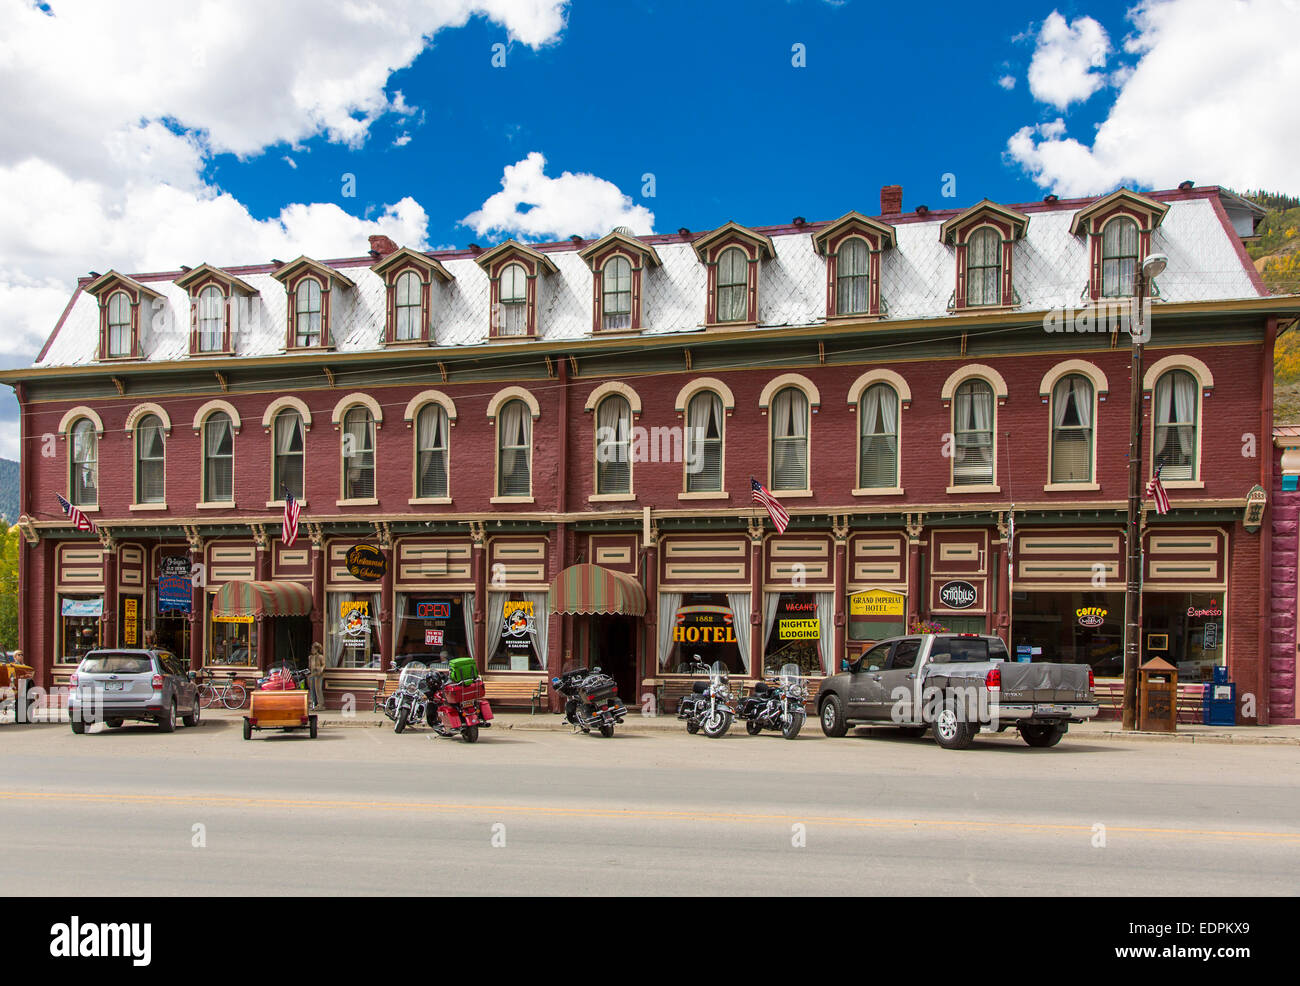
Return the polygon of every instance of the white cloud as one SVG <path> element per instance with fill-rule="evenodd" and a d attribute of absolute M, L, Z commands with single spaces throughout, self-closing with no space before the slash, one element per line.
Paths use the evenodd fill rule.
<path fill-rule="evenodd" d="M 1105 192 L 1124 182 L 1146 187 L 1169 187 L 1184 179 L 1235 187 L 1297 190 L 1296 160 L 1300 160 L 1300 127 L 1296 126 L 1295 94 L 1300 91 L 1300 45 L 1260 41 L 1293 37 L 1300 15 L 1299 0 L 1235 0 L 1227 17 L 1223 0 L 1143 0 L 1130 14 L 1136 30 L 1124 48 L 1140 58 L 1127 74 L 1107 117 L 1099 126 L 1090 145 L 1061 132 L 1046 134 L 1025 126 L 1009 139 L 1006 153 L 1041 186 L 1066 196 Z"/>
<path fill-rule="evenodd" d="M 392 146 L 399 148 L 403 147 L 410 143 L 412 139 L 412 135 L 405 132 L 394 139 Z"/>
<path fill-rule="evenodd" d="M 571 235 L 600 236 L 616 226 L 627 226 L 637 235 L 653 232 L 654 215 L 649 209 L 636 204 L 613 183 L 590 174 L 564 172 L 555 179 L 544 174 L 546 161 L 542 153 L 534 151 L 518 162 L 504 168 L 501 191 L 489 197 L 480 208 L 463 219 L 462 224 L 471 227 L 478 235 L 503 234 L 532 238 L 558 237 Z"/>
<path fill-rule="evenodd" d="M 1073 103 L 1085 101 L 1105 84 L 1106 77 L 1103 71 L 1111 48 L 1108 36 L 1101 24 L 1091 17 L 1080 17 L 1069 23 L 1055 9 L 1044 22 L 1037 36 L 1036 48 L 1028 72 L 1029 88 L 1035 99 L 1050 104 L 1059 110 L 1064 110 Z"/>
<path fill-rule="evenodd" d="M 1001 76 L 998 80 L 998 85 L 1005 90 L 1010 90 L 1014 89 L 1017 81 L 1015 76 L 1009 74 Z"/>

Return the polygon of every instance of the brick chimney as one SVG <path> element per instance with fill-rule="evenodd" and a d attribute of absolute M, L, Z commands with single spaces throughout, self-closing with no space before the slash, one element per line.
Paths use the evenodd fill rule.
<path fill-rule="evenodd" d="M 881 188 L 881 215 L 887 215 L 901 214 L 902 210 L 902 185 L 888 185 Z"/>
<path fill-rule="evenodd" d="M 391 238 L 385 235 L 370 235 L 369 240 L 370 252 L 381 259 L 397 251 L 398 247 Z"/>

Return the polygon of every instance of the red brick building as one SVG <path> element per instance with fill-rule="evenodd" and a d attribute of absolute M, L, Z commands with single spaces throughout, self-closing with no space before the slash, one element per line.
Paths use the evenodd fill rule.
<path fill-rule="evenodd" d="M 1274 339 L 1300 312 L 1296 297 L 1269 297 L 1243 251 L 1259 210 L 1216 186 L 1172 191 L 902 214 L 898 189 L 884 189 L 880 216 L 636 237 L 618 229 L 601 239 L 424 253 L 374 237 L 368 256 L 84 278 L 33 367 L 1 374 L 22 404 L 22 644 L 44 684 L 59 684 L 89 646 L 136 646 L 149 635 L 201 665 L 253 674 L 275 660 L 302 660 L 311 641 L 326 645 L 330 701 L 372 688 L 396 658 L 470 653 L 497 694 L 524 695 L 546 673 L 589 660 L 611 669 L 629 697 L 674 680 L 696 655 L 750 677 L 790 660 L 817 675 L 918 618 L 1005 636 L 1020 659 L 1088 661 L 1103 679 L 1121 673 L 1129 397 L 1128 322 L 1133 272 L 1150 252 L 1169 256 L 1150 311 L 1144 380 L 1144 470 L 1158 459 L 1174 509 L 1145 517 L 1142 655 L 1167 657 L 1193 686 L 1226 664 L 1252 722 L 1295 720 L 1294 656 L 1273 649 L 1272 520 L 1247 517 L 1251 489 L 1273 490 L 1271 371 Z M 226 610 L 227 585 L 251 582 L 296 582 L 303 604 L 243 622 Z M 751 476 L 770 488 L 793 517 L 782 535 L 749 497 Z M 578 613 L 556 576 L 578 564 L 583 597 L 606 599 L 606 613 Z M 280 540 L 285 486 L 301 501 L 301 537 L 290 547 Z M 66 496 L 99 526 L 93 536 L 73 530 L 55 496 Z M 348 568 L 356 547 L 383 564 Z"/>

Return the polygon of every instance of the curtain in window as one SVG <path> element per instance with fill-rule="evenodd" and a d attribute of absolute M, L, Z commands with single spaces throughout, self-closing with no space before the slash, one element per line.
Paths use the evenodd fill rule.
<path fill-rule="evenodd" d="M 548 592 L 526 592 L 522 593 L 524 600 L 533 604 L 534 616 L 534 629 L 532 637 L 538 660 L 543 670 L 548 669 L 549 638 L 548 629 L 549 625 Z M 519 670 L 528 670 L 526 667 Z"/>
<path fill-rule="evenodd" d="M 1080 375 L 1069 375 L 1058 381 L 1053 391 L 1052 482 L 1088 482 L 1091 478 L 1091 432 L 1092 384 Z"/>
<path fill-rule="evenodd" d="M 531 414 L 523 401 L 511 400 L 500 411 L 500 486 L 499 495 L 512 496 L 527 496 L 531 490 L 530 455 L 531 429 Z"/>
<path fill-rule="evenodd" d="M 140 503 L 164 503 L 165 440 L 161 420 L 155 415 L 148 415 L 138 424 L 136 435 L 138 463 L 136 495 Z"/>
<path fill-rule="evenodd" d="M 231 419 L 224 413 L 215 413 L 209 417 L 205 425 L 205 451 L 206 455 L 204 499 L 209 502 L 225 502 L 233 499 L 233 441 Z"/>
<path fill-rule="evenodd" d="M 750 673 L 751 665 L 750 628 L 751 596 L 748 590 L 741 592 L 730 592 L 726 594 L 733 618 L 733 628 L 742 665 L 746 674 Z"/>
<path fill-rule="evenodd" d="M 467 650 L 472 658 L 479 661 L 479 656 L 476 652 L 475 633 L 473 614 L 473 608 L 475 597 L 473 592 L 463 592 L 461 597 L 462 603 L 462 612 L 464 624 Z"/>
<path fill-rule="evenodd" d="M 310 277 L 299 283 L 296 293 L 295 326 L 295 344 L 299 346 L 317 346 L 321 341 L 322 295 L 319 283 Z"/>
<path fill-rule="evenodd" d="M 283 490 L 286 486 L 295 498 L 303 499 L 303 444 L 300 416 L 295 412 L 285 410 L 275 417 L 276 483 L 273 493 L 273 499 L 283 499 Z"/>
<path fill-rule="evenodd" d="M 773 466 L 772 488 L 776 490 L 802 490 L 808 488 L 807 457 L 807 427 L 808 405 L 805 395 L 796 388 L 790 387 L 778 393 L 772 403 L 772 444 Z"/>
<path fill-rule="evenodd" d="M 369 410 L 355 407 L 346 414 L 344 429 L 344 451 L 343 466 L 345 474 L 345 498 L 374 498 L 374 423 Z"/>
<path fill-rule="evenodd" d="M 861 431 L 860 442 L 860 483 L 863 488 L 890 488 L 898 485 L 897 470 L 897 454 L 898 395 L 888 384 L 873 384 L 863 394 L 859 410 Z"/>
<path fill-rule="evenodd" d="M 121 356 L 130 354 L 130 302 L 125 292 L 120 291 L 113 294 L 108 304 L 108 352 L 110 356 Z"/>
<path fill-rule="evenodd" d="M 676 617 L 684 598 L 682 593 L 660 591 L 658 598 L 658 622 L 657 626 L 658 666 L 661 670 L 669 670 L 668 663 L 674 646 L 673 631 L 676 625 Z"/>
<path fill-rule="evenodd" d="M 870 306 L 869 249 L 864 241 L 855 237 L 846 241 L 839 250 L 836 264 L 837 296 L 836 315 L 867 313 Z"/>
<path fill-rule="evenodd" d="M 447 419 L 445 411 L 439 405 L 429 404 L 420 411 L 417 422 L 417 477 L 417 497 L 443 497 L 447 496 L 448 482 L 446 454 L 447 444 Z"/>
<path fill-rule="evenodd" d="M 395 288 L 395 313 L 394 338 L 399 341 L 415 340 L 422 337 L 420 321 L 422 285 L 419 276 L 413 272 L 409 271 L 399 276 Z"/>
<path fill-rule="evenodd" d="M 224 313 L 223 296 L 217 287 L 207 287 L 202 293 L 199 300 L 199 347 L 201 351 L 216 351 L 221 349 L 224 341 Z"/>
<path fill-rule="evenodd" d="M 764 596 L 764 609 L 762 631 L 762 638 L 765 647 L 776 621 L 776 615 L 781 596 L 781 592 L 766 592 Z"/>
<path fill-rule="evenodd" d="M 822 671 L 826 674 L 832 674 L 838 671 L 833 653 L 834 641 L 834 592 L 819 592 L 814 594 L 819 618 L 819 651 Z"/>
<path fill-rule="evenodd" d="M 516 264 L 511 264 L 501 273 L 499 288 L 499 311 L 500 321 L 498 334 L 508 336 L 524 335 L 527 331 L 527 278 L 523 268 Z"/>
<path fill-rule="evenodd" d="M 1155 464 L 1164 467 L 1162 474 L 1165 479 L 1192 479 L 1195 464 L 1197 380 L 1185 371 L 1175 370 L 1162 375 L 1157 382 L 1155 390 L 1156 417 L 1155 438 Z"/>
<path fill-rule="evenodd" d="M 1196 383 L 1193 377 L 1185 372 L 1175 375 L 1173 383 L 1174 403 L 1179 424 L 1176 430 L 1177 439 L 1182 453 L 1190 458 L 1194 450 L 1195 440 L 1195 427 Z"/>
<path fill-rule="evenodd" d="M 72 438 L 73 450 L 73 463 L 70 492 L 75 505 L 95 505 L 97 501 L 97 438 L 93 423 L 83 418 L 74 426 Z"/>
<path fill-rule="evenodd" d="M 993 397 L 991 388 L 983 381 L 974 381 L 960 385 L 957 391 L 955 402 L 955 422 L 956 453 L 954 465 L 954 485 L 970 485 L 991 483 L 993 475 L 992 449 Z"/>
<path fill-rule="evenodd" d="M 631 410 L 628 402 L 620 397 L 607 397 L 597 407 L 597 494 L 627 493 L 631 491 L 629 447 Z"/>
<path fill-rule="evenodd" d="M 724 251 L 718 262 L 717 279 L 717 319 L 721 322 L 746 320 L 748 313 L 748 261 L 740 248 L 730 248 Z"/>
<path fill-rule="evenodd" d="M 503 605 L 510 594 L 503 592 L 489 592 L 487 597 L 486 628 L 485 638 L 487 653 L 484 659 L 491 660 L 496 653 L 504 637 Z"/>
<path fill-rule="evenodd" d="M 688 427 L 690 431 L 689 446 L 692 457 L 690 465 L 693 470 L 687 472 L 687 491 L 722 491 L 722 428 L 723 412 L 721 398 L 715 393 L 707 391 L 694 395 L 688 406 Z"/>
<path fill-rule="evenodd" d="M 977 231 L 972 237 L 968 246 L 967 268 L 968 272 L 967 305 L 994 305 L 1000 303 L 1001 257 L 1001 238 L 992 228 L 984 228 Z"/>
<path fill-rule="evenodd" d="M 624 257 L 614 257 L 603 268 L 602 325 L 603 329 L 625 329 L 631 327 L 631 265 Z"/>
<path fill-rule="evenodd" d="M 1102 295 L 1106 297 L 1123 297 L 1134 294 L 1134 276 L 1136 271 L 1138 248 L 1138 227 L 1132 219 L 1118 218 L 1107 223 L 1102 232 Z"/>

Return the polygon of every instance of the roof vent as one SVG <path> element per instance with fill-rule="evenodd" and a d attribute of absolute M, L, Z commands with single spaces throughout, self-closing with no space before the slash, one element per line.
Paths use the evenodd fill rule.
<path fill-rule="evenodd" d="M 1178 186 L 1178 190 L 1191 190 L 1194 186 L 1194 182 L 1191 180 L 1183 180 Z"/>
<path fill-rule="evenodd" d="M 629 227 L 625 226 L 618 226 L 613 228 L 612 233 L 621 234 L 628 236 L 633 236 L 635 235 Z"/>
<path fill-rule="evenodd" d="M 791 222 L 793 226 L 799 227 L 803 226 L 807 223 L 805 217 L 799 216 L 795 216 Z"/>
<path fill-rule="evenodd" d="M 473 253 L 479 253 L 482 248 L 476 243 L 472 242 L 468 244 L 468 249 Z"/>
<path fill-rule="evenodd" d="M 686 227 L 680 227 L 677 231 L 679 235 L 684 236 L 690 235 L 691 231 Z"/>
<path fill-rule="evenodd" d="M 922 216 L 928 215 L 930 211 L 928 205 L 918 205 L 915 210 L 916 214 Z"/>
<path fill-rule="evenodd" d="M 1045 196 L 1043 200 L 1046 203 L 1051 204 L 1055 203 L 1059 201 L 1059 196 L 1054 193 L 1052 193 Z"/>

